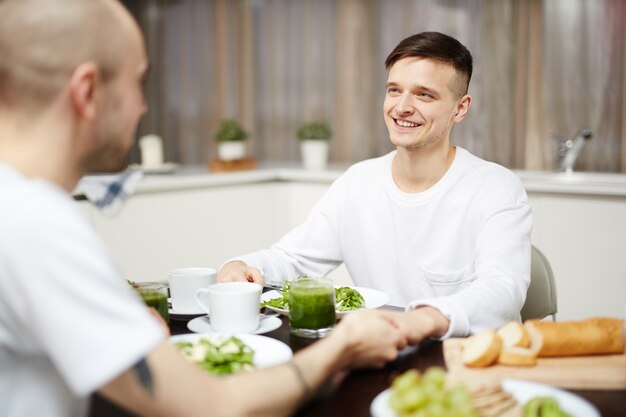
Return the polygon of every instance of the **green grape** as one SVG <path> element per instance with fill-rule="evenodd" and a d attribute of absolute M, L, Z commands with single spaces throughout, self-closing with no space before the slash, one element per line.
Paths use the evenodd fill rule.
<path fill-rule="evenodd" d="M 404 391 L 405 389 L 409 389 L 419 384 L 420 376 L 419 372 L 416 370 L 410 370 L 395 378 L 392 385 L 394 391 Z"/>
<path fill-rule="evenodd" d="M 408 390 L 404 393 L 403 398 L 404 408 L 411 410 L 417 410 L 426 405 L 429 401 L 429 399 L 424 391 L 418 389 L 412 388 L 414 389 Z"/>
<path fill-rule="evenodd" d="M 551 397 L 535 397 L 528 401 L 523 408 L 525 417 L 570 417 L 570 415 L 561 409 L 557 400 Z"/>
<path fill-rule="evenodd" d="M 429 399 L 429 404 L 441 404 L 444 402 L 446 394 L 443 390 L 432 385 L 424 385 L 423 390 L 425 394 Z"/>
<path fill-rule="evenodd" d="M 426 409 L 428 413 L 431 417 L 442 417 L 449 416 L 449 413 L 443 405 L 442 403 L 431 402 L 431 403 L 426 406 Z"/>
<path fill-rule="evenodd" d="M 430 367 L 424 374 L 423 379 L 426 384 L 430 384 L 440 389 L 444 387 L 445 383 L 446 373 L 444 369 L 440 367 Z"/>
<path fill-rule="evenodd" d="M 464 386 L 455 386 L 449 389 L 447 398 L 448 404 L 452 407 L 459 407 L 459 408 L 465 404 L 471 404 L 471 398 L 467 390 Z"/>

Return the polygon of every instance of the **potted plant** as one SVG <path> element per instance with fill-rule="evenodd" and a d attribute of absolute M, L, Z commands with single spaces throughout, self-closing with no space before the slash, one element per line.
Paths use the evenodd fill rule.
<path fill-rule="evenodd" d="M 238 122 L 234 120 L 226 119 L 228 120 L 223 120 L 220 128 L 217 132 L 215 137 L 218 144 L 218 158 L 224 161 L 242 159 L 245 155 L 245 141 L 249 134 L 244 130 Z"/>
<path fill-rule="evenodd" d="M 308 169 L 325 169 L 328 159 L 328 142 L 332 135 L 332 131 L 328 123 L 321 121 L 316 122 L 308 122 L 301 125 L 297 132 L 297 135 L 301 142 L 301 151 L 304 167 Z"/>

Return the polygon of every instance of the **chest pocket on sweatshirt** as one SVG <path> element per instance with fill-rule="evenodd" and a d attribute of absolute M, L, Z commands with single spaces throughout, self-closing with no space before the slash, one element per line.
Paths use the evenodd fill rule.
<path fill-rule="evenodd" d="M 422 273 L 433 292 L 433 296 L 447 296 L 458 292 L 470 285 L 473 280 L 470 270 L 466 269 L 458 271 L 448 272 L 436 272 L 430 271 L 422 267 Z"/>

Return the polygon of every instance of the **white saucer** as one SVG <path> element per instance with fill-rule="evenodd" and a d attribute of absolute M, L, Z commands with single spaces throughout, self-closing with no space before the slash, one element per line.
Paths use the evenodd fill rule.
<path fill-rule="evenodd" d="M 191 316 L 206 315 L 206 312 L 202 310 L 199 310 L 195 312 L 187 313 L 182 313 L 175 310 L 171 307 L 170 308 L 169 306 L 168 311 L 170 315 L 185 316 Z"/>
<path fill-rule="evenodd" d="M 269 316 L 267 317 L 261 317 L 259 327 L 250 333 L 255 334 L 261 334 L 269 332 L 279 328 L 282 324 L 281 319 L 275 316 Z M 191 320 L 187 323 L 187 328 L 191 331 L 197 333 L 217 333 L 211 328 L 209 320 L 207 320 L 208 316 L 201 316 L 203 317 L 198 317 Z"/>
<path fill-rule="evenodd" d="M 171 297 L 167 297 L 168 305 L 168 312 L 170 316 L 174 316 L 177 318 L 184 319 L 188 319 L 201 315 L 206 315 L 205 311 L 198 307 L 198 310 L 190 313 L 188 312 L 185 313 L 179 312 L 173 309 L 171 301 Z"/>

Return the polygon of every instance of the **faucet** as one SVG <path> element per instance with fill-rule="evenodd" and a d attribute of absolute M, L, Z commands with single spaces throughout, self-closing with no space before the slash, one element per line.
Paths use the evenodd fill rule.
<path fill-rule="evenodd" d="M 586 128 L 580 130 L 573 139 L 563 139 L 559 140 L 559 145 L 558 154 L 560 158 L 559 171 L 568 173 L 572 173 L 576 161 L 587 141 L 591 139 L 593 136 L 591 129 Z"/>

